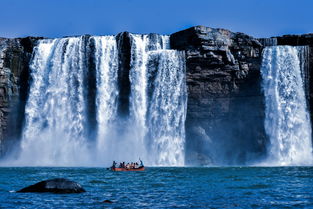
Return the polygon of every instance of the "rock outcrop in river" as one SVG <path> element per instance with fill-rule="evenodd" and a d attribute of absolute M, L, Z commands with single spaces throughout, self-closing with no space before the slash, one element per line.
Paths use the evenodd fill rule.
<path fill-rule="evenodd" d="M 42 181 L 24 188 L 16 192 L 21 193 L 43 193 L 47 192 L 54 193 L 62 194 L 77 193 L 81 193 L 85 192 L 85 189 L 79 184 L 73 181 L 67 179 L 61 178 L 55 178 L 57 179 L 53 179 Z"/>

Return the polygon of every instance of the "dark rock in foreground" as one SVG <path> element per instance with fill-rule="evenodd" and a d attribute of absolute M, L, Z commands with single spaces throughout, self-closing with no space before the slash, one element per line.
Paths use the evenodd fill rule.
<path fill-rule="evenodd" d="M 61 178 L 55 178 L 57 179 L 52 179 L 39 182 L 35 184 L 24 188 L 16 192 L 23 193 L 33 192 L 42 193 L 47 192 L 63 194 L 72 193 L 81 193 L 86 192 L 84 188 L 79 184 L 73 181 L 67 179 Z"/>

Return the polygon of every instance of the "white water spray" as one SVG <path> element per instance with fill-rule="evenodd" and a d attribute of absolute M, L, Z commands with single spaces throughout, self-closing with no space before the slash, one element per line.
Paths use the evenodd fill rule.
<path fill-rule="evenodd" d="M 116 36 L 75 37 L 56 39 L 40 40 L 35 50 L 30 67 L 32 80 L 26 108 L 25 125 L 21 142 L 21 152 L 18 160 L 12 163 L 16 165 L 65 166 L 97 166 L 110 163 L 111 160 L 122 161 L 137 161 L 139 156 L 149 165 L 184 165 L 184 156 L 186 104 L 185 64 L 183 53 L 173 50 L 169 50 L 169 37 L 154 34 L 150 35 L 132 35 L 130 70 L 130 113 L 129 118 L 119 118 L 117 111 L 119 94 L 118 89 L 118 75 L 119 65 Z M 91 99 L 95 99 L 96 116 L 88 115 Z M 95 89 L 89 89 L 88 83 L 92 77 L 85 77 L 95 72 Z M 90 130 L 89 119 L 93 122 L 95 116 L 96 130 Z M 89 90 L 96 92 L 95 98 L 88 94 Z"/>
<path fill-rule="evenodd" d="M 152 153 L 154 163 L 158 165 L 171 165 L 180 166 L 184 165 L 185 127 L 185 123 L 187 103 L 187 98 L 185 76 L 185 70 L 184 53 L 172 50 L 158 50 L 149 53 L 149 73 L 154 79 L 150 86 L 151 95 L 148 112 L 148 119 L 147 123 L 149 134 L 150 153 Z"/>
<path fill-rule="evenodd" d="M 97 152 L 96 159 L 100 165 L 106 159 L 110 156 L 114 156 L 113 155 L 114 146 L 115 142 L 112 136 L 112 130 L 114 130 L 114 123 L 117 119 L 117 109 L 118 87 L 117 81 L 118 63 L 118 52 L 116 40 L 114 36 L 102 36 L 100 37 L 93 37 L 95 44 L 96 77 L 97 87 L 97 98 L 96 96 L 97 116 L 98 129 L 97 138 Z"/>
<path fill-rule="evenodd" d="M 265 130 L 270 140 L 269 155 L 266 164 L 275 165 L 309 165 L 313 164 L 311 133 L 311 125 L 305 95 L 303 78 L 301 76 L 302 72 L 299 57 L 299 51 L 303 51 L 301 47 L 283 46 L 273 46 L 264 48 L 263 55 L 262 66 L 261 70 L 263 81 L 263 88 L 265 96 L 266 111 L 265 112 Z"/>
<path fill-rule="evenodd" d="M 131 82 L 131 122 L 135 122 L 135 138 L 138 140 L 136 144 L 141 146 L 146 153 L 145 158 L 149 159 L 149 163 L 155 165 L 184 165 L 185 122 L 186 106 L 186 96 L 185 65 L 182 53 L 172 50 L 167 50 L 169 47 L 169 36 L 132 35 L 133 40 L 132 45 L 130 80 Z"/>
<path fill-rule="evenodd" d="M 30 92 L 26 108 L 26 120 L 21 147 L 20 159 L 23 165 L 82 165 L 88 162 L 88 155 L 81 154 L 87 152 L 86 142 L 84 137 L 86 121 L 86 113 L 85 98 L 83 86 L 83 76 L 85 68 L 84 64 L 83 45 L 83 41 L 81 37 L 78 38 L 68 38 L 49 40 L 41 40 L 36 48 L 34 57 L 30 66 L 32 81 Z"/>

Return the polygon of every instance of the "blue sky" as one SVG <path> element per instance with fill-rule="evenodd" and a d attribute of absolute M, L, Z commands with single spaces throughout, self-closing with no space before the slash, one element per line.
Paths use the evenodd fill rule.
<path fill-rule="evenodd" d="M 196 25 L 202 25 L 229 29 L 235 32 L 243 32 L 256 37 L 268 37 L 277 35 L 306 33 L 313 32 L 313 0 L 188 0 L 85 0 L 0 0 L 0 37 L 17 37 L 30 36 L 60 37 L 71 35 L 92 34 L 97 35 L 116 34 L 122 31 L 128 31 L 136 33 L 147 33 L 152 32 L 164 34 L 169 34 Z"/>

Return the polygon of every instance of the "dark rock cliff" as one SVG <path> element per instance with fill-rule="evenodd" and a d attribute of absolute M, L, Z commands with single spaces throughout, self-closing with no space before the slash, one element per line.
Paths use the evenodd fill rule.
<path fill-rule="evenodd" d="M 26 38 L 10 39 L 0 38 L 0 153 L 3 154 L 3 146 L 10 147 L 14 143 L 15 139 L 20 138 L 21 131 L 23 123 L 25 105 L 28 94 L 29 70 L 29 63 L 34 45 L 39 38 L 28 37 Z"/>
<path fill-rule="evenodd" d="M 188 104 L 186 124 L 186 164 L 205 164 L 209 163 L 226 164 L 241 164 L 248 163 L 253 159 L 259 159 L 266 153 L 267 139 L 264 129 L 264 106 L 260 70 L 262 50 L 264 46 L 273 45 L 309 45 L 311 50 L 313 46 L 313 35 L 284 36 L 273 39 L 257 39 L 242 33 L 236 33 L 223 29 L 215 29 L 201 26 L 197 26 L 172 34 L 170 38 L 171 48 L 186 51 L 186 63 L 188 94 Z M 0 150 L 10 150 L 10 146 L 20 137 L 23 124 L 25 105 L 28 94 L 28 84 L 30 80 L 28 67 L 34 46 L 39 38 L 8 39 L 0 38 Z M 128 79 L 130 67 L 131 39 L 128 32 L 117 34 L 120 66 L 118 74 L 118 79 L 121 96 L 118 102 L 118 111 L 121 116 L 127 116 L 129 112 L 128 108 L 129 104 L 130 84 Z M 308 100 L 311 110 L 313 107 L 313 83 L 311 73 L 311 66 L 313 66 L 313 56 L 310 52 L 309 72 L 306 77 L 308 88 Z M 90 118 L 94 118 L 93 103 L 90 107 Z M 92 67 L 92 58 L 88 64 Z"/>
<path fill-rule="evenodd" d="M 118 79 L 118 83 L 120 95 L 118 103 L 118 112 L 119 116 L 123 117 L 127 117 L 129 114 L 129 99 L 131 86 L 129 78 L 130 65 L 131 59 L 131 40 L 130 36 L 128 32 L 118 33 L 117 37 L 118 43 L 117 41 L 118 49 L 119 64 Z"/>
<path fill-rule="evenodd" d="M 263 126 L 264 116 L 264 106 L 260 83 L 260 70 L 262 45 L 257 40 L 250 36 L 240 33 L 235 33 L 222 29 L 214 29 L 201 26 L 197 26 L 189 29 L 172 34 L 170 39 L 172 48 L 186 51 L 187 82 L 188 90 L 188 106 L 186 124 L 186 145 L 187 163 L 202 163 L 204 164 L 212 162 L 221 164 L 244 163 L 253 157 L 260 156 L 265 152 L 266 140 Z M 206 153 L 211 153 L 210 157 Z"/>

